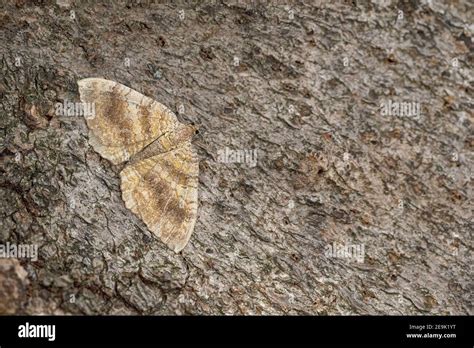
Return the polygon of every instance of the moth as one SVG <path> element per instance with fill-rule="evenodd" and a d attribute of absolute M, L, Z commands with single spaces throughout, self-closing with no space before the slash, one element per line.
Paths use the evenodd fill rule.
<path fill-rule="evenodd" d="M 126 162 L 120 173 L 122 197 L 126 207 L 139 217 L 146 225 L 150 231 L 175 252 L 181 251 L 187 244 L 193 231 L 197 216 L 199 160 L 191 143 L 192 137 L 197 131 L 196 126 L 181 124 L 174 113 L 164 105 L 126 86 L 116 82 L 99 78 L 87 78 L 78 81 L 81 103 L 94 103 L 95 114 L 85 118 L 89 131 L 89 142 L 95 151 L 115 165 Z"/>

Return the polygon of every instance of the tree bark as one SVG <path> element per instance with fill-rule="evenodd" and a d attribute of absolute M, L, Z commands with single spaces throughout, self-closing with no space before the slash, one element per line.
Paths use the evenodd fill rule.
<path fill-rule="evenodd" d="M 472 314 L 472 182 L 473 154 L 472 111 L 473 11 L 469 1 L 447 2 L 384 1 L 339 3 L 302 1 L 296 3 L 219 1 L 187 3 L 160 3 L 153 1 L 39 1 L 15 0 L 0 5 L 1 182 L 0 244 L 37 245 L 38 259 L 0 259 L 0 311 L 13 314 Z M 78 102 L 77 79 L 100 77 L 120 82 L 172 108 L 182 122 L 201 126 L 194 142 L 200 156 L 199 205 L 197 222 L 189 244 L 179 255 L 165 247 L 122 202 L 118 172 L 122 169 L 101 158 L 88 143 L 88 131 L 84 118 L 56 116 L 55 103 Z M 256 150 L 256 164 L 248 155 Z"/>

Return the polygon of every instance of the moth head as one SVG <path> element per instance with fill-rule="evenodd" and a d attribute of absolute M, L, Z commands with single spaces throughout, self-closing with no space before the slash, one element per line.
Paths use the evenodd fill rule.
<path fill-rule="evenodd" d="M 194 135 L 198 133 L 198 126 L 197 126 L 193 124 L 181 124 L 172 136 L 172 143 L 177 144 L 188 141 L 188 140 L 192 139 Z"/>
<path fill-rule="evenodd" d="M 184 138 L 189 139 L 193 137 L 194 135 L 199 133 L 199 126 L 198 126 L 193 123 L 189 124 L 184 125 L 182 131 L 181 131 L 184 137 Z"/>
<path fill-rule="evenodd" d="M 199 129 L 200 127 L 194 123 L 191 123 L 190 126 L 192 127 L 193 135 L 195 135 L 199 134 Z"/>

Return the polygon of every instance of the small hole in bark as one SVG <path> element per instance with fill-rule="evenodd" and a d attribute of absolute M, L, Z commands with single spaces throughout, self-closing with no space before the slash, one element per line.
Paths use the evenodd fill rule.
<path fill-rule="evenodd" d="M 294 261 L 299 261 L 300 259 L 299 255 L 295 254 L 297 253 L 293 253 L 292 252 L 291 257 Z"/>

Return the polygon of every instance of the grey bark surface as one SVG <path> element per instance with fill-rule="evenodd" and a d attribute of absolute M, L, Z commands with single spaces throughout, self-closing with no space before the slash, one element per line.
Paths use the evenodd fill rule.
<path fill-rule="evenodd" d="M 334 3 L 309 1 L 289 3 L 220 1 L 159 4 L 153 1 L 2 1 L 0 8 L 0 153 L 0 243 L 38 245 L 38 260 L 0 259 L 0 312 L 25 314 L 472 314 L 472 266 L 473 70 L 473 10 L 468 1 L 386 1 Z M 98 76 L 120 82 L 172 108 L 182 122 L 200 125 L 200 132 L 193 141 L 200 156 L 199 210 L 196 226 L 188 246 L 177 255 L 156 239 L 139 219 L 126 209 L 120 195 L 119 167 L 101 158 L 88 144 L 88 132 L 84 118 L 55 116 L 55 104 L 66 100 L 78 102 L 77 79 Z M 420 117 L 382 116 L 380 105 L 386 101 L 420 103 Z M 225 163 L 218 154 L 226 148 L 233 150 L 257 150 L 257 164 Z M 364 245 L 364 261 L 327 255 L 327 245 Z"/>

